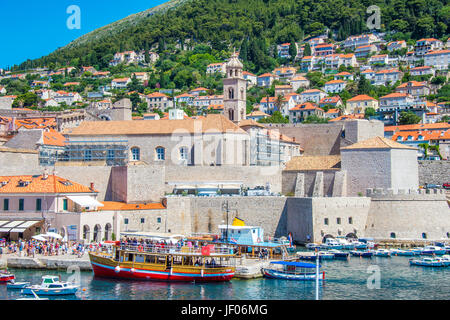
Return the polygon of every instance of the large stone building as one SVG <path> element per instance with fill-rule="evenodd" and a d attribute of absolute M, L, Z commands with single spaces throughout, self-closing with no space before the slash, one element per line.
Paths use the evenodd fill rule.
<path fill-rule="evenodd" d="M 86 163 L 100 161 L 107 165 L 123 165 L 127 163 L 142 163 L 152 165 L 204 165 L 208 166 L 235 165 L 249 165 L 249 135 L 238 126 L 221 115 L 212 114 L 197 119 L 146 121 L 120 121 L 98 122 L 84 122 L 78 127 L 66 132 L 68 138 L 67 161 L 81 161 Z"/>
<path fill-rule="evenodd" d="M 359 142 L 347 147 L 341 148 L 341 156 L 342 170 L 347 171 L 347 177 L 348 195 L 356 196 L 357 194 L 363 195 L 367 188 L 376 188 L 391 189 L 396 193 L 400 190 L 417 190 L 419 186 L 418 174 L 417 149 L 396 142 L 382 137 L 376 137 L 363 141 Z"/>

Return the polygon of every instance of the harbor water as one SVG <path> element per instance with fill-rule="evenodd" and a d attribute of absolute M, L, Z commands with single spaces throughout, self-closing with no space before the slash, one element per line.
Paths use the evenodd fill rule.
<path fill-rule="evenodd" d="M 321 284 L 320 293 L 320 298 L 326 300 L 382 300 L 386 299 L 401 300 L 445 300 L 449 299 L 450 287 L 450 267 L 442 268 L 437 268 L 410 266 L 408 261 L 410 257 L 394 257 L 386 258 L 382 257 L 362 258 L 350 257 L 350 260 L 327 260 L 320 263 L 327 279 Z M 297 281 L 266 279 L 239 280 L 235 279 L 229 282 L 221 283 L 171 283 L 147 281 L 129 281 L 99 278 L 95 277 L 92 272 L 81 272 L 80 282 L 80 288 L 75 296 L 59 297 L 49 297 L 53 299 L 103 300 L 258 300 L 310 300 L 315 298 L 315 281 Z M 16 281 L 29 281 L 33 284 L 40 284 L 42 275 L 60 275 L 63 281 L 67 280 L 71 275 L 65 271 L 10 269 L 16 276 Z M 0 300 L 12 300 L 23 297 L 20 291 L 8 290 L 3 283 L 0 287 Z"/>

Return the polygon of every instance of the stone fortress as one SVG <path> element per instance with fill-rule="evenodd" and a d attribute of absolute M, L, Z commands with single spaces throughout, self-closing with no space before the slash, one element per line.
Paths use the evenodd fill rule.
<path fill-rule="evenodd" d="M 343 236 L 372 237 L 378 240 L 435 240 L 450 239 L 450 211 L 445 192 L 441 190 L 419 190 L 419 167 L 417 159 L 417 150 L 384 138 L 383 123 L 373 120 L 348 120 L 324 124 L 292 124 L 266 125 L 266 129 L 277 130 L 300 145 L 305 153 L 286 162 L 276 162 L 269 166 L 251 165 L 248 156 L 243 156 L 244 161 L 226 165 L 221 162 L 226 151 L 221 145 L 215 146 L 215 165 L 195 160 L 203 158 L 203 148 L 194 143 L 188 147 L 193 151 L 190 163 L 176 163 L 172 161 L 157 162 L 152 150 L 168 141 L 152 131 L 146 138 L 136 134 L 127 146 L 128 151 L 139 144 L 143 159 L 110 166 L 104 161 L 58 162 L 55 167 L 47 168 L 62 177 L 86 185 L 94 182 L 99 192 L 98 200 L 140 204 L 158 202 L 163 204 L 164 209 L 119 211 L 109 210 L 116 219 L 113 227 L 116 234 L 125 230 L 156 232 L 168 232 L 176 234 L 217 233 L 219 225 L 236 217 L 243 219 L 247 225 L 263 226 L 266 235 L 278 237 L 292 233 L 295 242 L 304 243 L 308 240 L 319 242 L 328 236 Z M 225 99 L 227 108 L 223 118 L 236 126 L 235 131 L 244 136 L 245 131 L 239 128 L 239 122 L 246 121 L 244 112 L 245 90 L 241 90 L 241 65 L 233 55 L 227 74 Z M 246 189 L 270 185 L 271 192 L 280 196 L 176 196 L 171 194 L 177 184 L 196 185 L 219 185 L 234 184 Z M 45 168 L 39 166 L 38 154 L 24 151 L 18 152 L 2 148 L 0 152 L 0 164 L 3 175 L 41 174 Z M 85 141 L 90 139 L 82 129 L 97 129 L 83 124 L 70 131 L 75 138 Z M 116 140 L 121 142 L 129 138 L 128 127 Z M 144 224 L 139 224 L 140 217 L 154 217 Z M 121 112 L 129 108 L 125 104 L 115 106 Z M 97 143 L 106 139 L 96 136 L 91 139 Z M 242 150 L 249 152 L 249 138 L 245 138 L 247 147 Z M 223 207 L 227 201 L 230 209 L 227 214 Z M 151 145 L 150 151 L 145 151 L 145 144 Z M 120 126 L 119 121 L 107 126 Z M 224 125 L 226 120 L 216 119 Z M 153 223 L 157 216 L 159 223 Z"/>

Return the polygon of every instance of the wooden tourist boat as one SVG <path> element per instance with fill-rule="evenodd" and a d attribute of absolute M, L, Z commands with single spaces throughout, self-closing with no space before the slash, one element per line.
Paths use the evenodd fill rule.
<path fill-rule="evenodd" d="M 235 256 L 232 249 L 225 247 L 221 247 L 210 245 L 199 248 L 170 246 L 163 247 L 156 245 L 133 245 L 117 242 L 112 251 L 107 253 L 105 252 L 89 253 L 90 260 L 95 276 L 126 279 L 133 280 L 141 280 L 203 282 L 209 282 L 228 281 L 232 279 L 235 273 Z"/>

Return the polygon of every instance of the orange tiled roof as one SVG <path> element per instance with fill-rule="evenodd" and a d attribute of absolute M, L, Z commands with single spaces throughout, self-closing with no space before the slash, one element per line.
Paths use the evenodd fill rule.
<path fill-rule="evenodd" d="M 55 175 L 48 175 L 48 178 L 44 180 L 42 175 L 37 176 L 25 175 L 19 176 L 0 176 L 0 182 L 8 182 L 4 185 L 0 184 L 0 194 L 5 193 L 10 194 L 17 193 L 19 194 L 28 193 L 96 193 L 100 192 L 96 190 L 92 190 L 88 187 Z M 22 187 L 19 185 L 19 181 L 27 181 L 30 183 Z"/>
<path fill-rule="evenodd" d="M 448 123 L 432 123 L 428 124 L 414 124 L 410 125 L 390 126 L 386 126 L 383 131 L 409 131 L 420 130 L 424 131 L 427 130 L 450 129 L 450 124 Z"/>
<path fill-rule="evenodd" d="M 364 119 L 364 114 L 351 114 L 347 115 L 343 115 L 339 117 L 329 120 L 329 122 L 342 121 L 351 120 L 360 119 Z"/>
<path fill-rule="evenodd" d="M 377 100 L 367 95 L 358 95 L 352 98 L 347 100 L 348 101 L 352 102 L 355 101 L 377 101 Z"/>
<path fill-rule="evenodd" d="M 413 141 L 422 141 L 418 139 L 420 135 L 421 136 L 423 137 L 423 140 L 446 140 L 450 139 L 450 131 L 448 128 L 447 130 L 431 131 L 423 131 L 419 130 L 415 131 L 404 131 L 395 133 L 392 137 L 393 142 L 394 141 L 398 141 L 399 136 L 400 137 L 404 138 L 400 141 L 408 141 L 408 137 L 412 137 Z"/>
<path fill-rule="evenodd" d="M 304 102 L 306 103 L 296 105 L 296 106 L 289 110 L 295 111 L 310 110 L 324 110 L 309 102 Z"/>
<path fill-rule="evenodd" d="M 450 50 L 446 49 L 448 50 L 440 50 L 428 52 L 427 54 L 424 55 L 435 55 L 439 54 L 450 53 Z"/>
<path fill-rule="evenodd" d="M 99 208 L 100 211 L 113 211 L 144 210 L 156 210 L 167 209 L 160 203 L 146 203 L 130 204 L 122 202 L 108 201 L 102 201 L 104 202 L 100 202 L 105 206 Z"/>
<path fill-rule="evenodd" d="M 341 80 L 333 80 L 326 82 L 325 85 L 330 84 L 337 84 L 346 83 L 345 81 Z"/>
<path fill-rule="evenodd" d="M 408 96 L 408 94 L 404 93 L 393 93 L 380 97 L 380 99 L 395 98 L 399 98 Z"/>
<path fill-rule="evenodd" d="M 341 148 L 341 150 L 366 149 L 410 149 L 414 150 L 417 148 L 415 148 L 401 144 L 389 139 L 382 137 L 377 136 L 377 137 L 372 138 L 362 141 L 356 143 L 346 147 Z"/>
<path fill-rule="evenodd" d="M 168 98 L 168 96 L 162 93 L 158 92 L 153 92 L 155 93 L 152 93 L 146 96 L 149 98 L 162 97 Z"/>
<path fill-rule="evenodd" d="M 195 124 L 201 121 L 201 128 L 202 132 L 227 132 L 230 130 L 238 134 L 244 134 L 245 132 L 221 114 L 210 114 L 205 118 L 197 119 L 193 119 L 157 121 L 150 124 L 146 121 L 139 121 L 131 125 L 131 121 L 109 121 L 105 122 L 97 121 L 85 121 L 75 128 L 66 129 L 65 133 L 70 136 L 82 136 L 87 135 L 91 136 L 124 135 L 137 135 L 173 134 L 178 129 L 184 129 L 191 133 L 197 132 Z"/>
<path fill-rule="evenodd" d="M 60 133 L 52 129 L 48 130 L 50 131 L 44 131 L 43 135 L 44 145 L 63 146 L 67 145 L 66 144 L 65 141 L 66 141 L 65 137 Z"/>
<path fill-rule="evenodd" d="M 405 83 L 404 83 L 398 86 L 397 88 L 405 88 L 409 86 L 416 87 L 422 87 L 427 85 L 427 83 L 426 82 L 410 81 Z"/>

